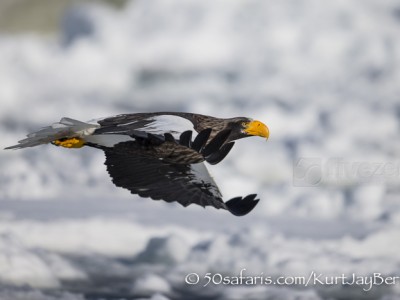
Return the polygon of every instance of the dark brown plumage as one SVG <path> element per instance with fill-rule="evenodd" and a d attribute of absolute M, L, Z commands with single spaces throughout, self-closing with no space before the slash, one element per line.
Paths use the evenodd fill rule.
<path fill-rule="evenodd" d="M 97 124 L 80 122 L 72 119 L 64 118 L 58 123 L 31 134 L 17 145 L 6 148 L 9 149 L 25 148 L 48 143 L 68 148 L 79 148 L 83 146 L 88 146 L 101 149 L 105 152 L 106 160 L 105 164 L 114 184 L 142 197 L 149 197 L 155 200 L 175 201 L 185 206 L 194 203 L 203 206 L 212 206 L 218 209 L 225 209 L 238 216 L 244 215 L 251 211 L 257 204 L 256 195 L 234 198 L 226 202 L 222 201 L 222 196 L 217 186 L 204 165 L 205 161 L 211 164 L 216 164 L 223 160 L 232 148 L 235 140 L 254 135 L 268 138 L 269 134 L 268 128 L 261 122 L 242 117 L 225 119 L 191 113 L 164 112 L 150 113 L 124 114 L 99 120 Z"/>

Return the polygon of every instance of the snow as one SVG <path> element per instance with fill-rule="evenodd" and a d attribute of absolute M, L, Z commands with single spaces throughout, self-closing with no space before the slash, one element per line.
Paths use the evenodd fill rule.
<path fill-rule="evenodd" d="M 168 282 L 166 280 L 159 276 L 151 274 L 147 274 L 140 278 L 135 282 L 133 287 L 132 290 L 135 294 L 152 294 L 155 292 L 169 293 L 171 289 Z"/>
<path fill-rule="evenodd" d="M 66 293 L 58 293 L 52 296 L 42 292 L 38 290 L 34 290 L 27 288 L 18 289 L 14 288 L 5 288 L 0 291 L 0 298 L 3 300 L 83 300 L 85 299 L 82 295 L 65 292 Z"/>
<path fill-rule="evenodd" d="M 138 255 L 137 259 L 142 262 L 155 262 L 163 264 L 175 264 L 185 262 L 190 251 L 190 245 L 183 239 L 176 236 L 169 236 L 167 237 L 154 237 L 149 240 L 147 245 L 143 252 Z"/>
<path fill-rule="evenodd" d="M 400 189 L 400 101 L 400 25 L 398 1 L 305 1 L 138 0 L 130 2 L 120 11 L 97 4 L 74 6 L 64 16 L 59 41 L 36 35 L 0 35 L 0 149 L 12 145 L 29 133 L 67 117 L 84 121 L 122 113 L 156 111 L 186 111 L 222 117 L 246 116 L 267 123 L 271 133 L 269 140 L 251 138 L 238 141 L 226 159 L 216 166 L 206 166 L 226 199 L 256 192 L 261 201 L 252 214 L 239 218 L 214 208 L 188 207 L 140 198 L 113 186 L 104 166 L 104 154 L 94 149 L 64 149 L 46 146 L 14 151 L 0 151 L 0 299 L 159 299 L 399 299 L 400 279 L 395 284 L 375 285 L 367 293 L 358 285 L 210 285 L 203 287 L 205 273 L 236 277 L 242 269 L 255 276 L 308 276 L 313 272 L 327 276 L 351 275 L 370 276 L 378 272 L 385 276 L 400 276 L 400 206 L 398 200 Z M 196 285 L 185 284 L 185 275 L 196 272 L 201 282 Z M 299 158 L 311 169 L 293 170 Z"/>

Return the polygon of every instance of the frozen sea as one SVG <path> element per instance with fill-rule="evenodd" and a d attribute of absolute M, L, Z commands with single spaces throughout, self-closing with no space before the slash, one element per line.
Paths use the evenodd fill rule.
<path fill-rule="evenodd" d="M 188 207 L 142 199 L 114 186 L 106 173 L 103 153 L 94 149 L 69 150 L 46 146 L 15 151 L 0 150 L 0 300 L 201 299 L 217 300 L 232 299 L 400 299 L 400 2 L 396 0 L 319 1 L 315 0 L 186 0 L 135 0 L 119 11 L 98 4 L 74 6 L 63 17 L 60 37 L 53 38 L 32 34 L 0 34 L 0 149 L 12 145 L 28 133 L 67 116 L 85 121 L 121 113 L 153 111 L 189 111 L 223 117 L 248 116 L 265 122 L 270 128 L 270 139 L 249 138 L 237 142 L 227 159 L 210 170 L 226 198 L 257 192 L 261 200 L 255 210 L 245 217 L 238 218 L 212 208 Z M 270 278 L 272 282 L 237 282 L 240 274 L 248 278 Z M 312 279 L 307 282 L 295 282 L 295 278 Z"/>

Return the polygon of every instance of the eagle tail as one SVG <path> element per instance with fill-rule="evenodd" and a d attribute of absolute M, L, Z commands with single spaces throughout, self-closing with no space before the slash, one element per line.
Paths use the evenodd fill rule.
<path fill-rule="evenodd" d="M 99 125 L 90 124 L 69 118 L 62 118 L 60 121 L 49 126 L 45 127 L 38 131 L 28 134 L 26 138 L 18 142 L 18 144 L 5 148 L 6 149 L 19 149 L 36 146 L 44 144 L 52 143 L 56 145 L 63 146 L 69 148 L 75 148 L 82 147 L 84 143 L 82 136 L 89 135 L 93 133 L 95 129 L 99 127 Z"/>

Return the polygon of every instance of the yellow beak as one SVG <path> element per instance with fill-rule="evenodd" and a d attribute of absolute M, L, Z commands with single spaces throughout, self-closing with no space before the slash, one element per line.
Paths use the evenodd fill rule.
<path fill-rule="evenodd" d="M 263 123 L 259 121 L 255 120 L 248 123 L 247 124 L 245 129 L 244 130 L 247 134 L 255 136 L 259 136 L 268 139 L 269 137 L 269 130 L 267 126 Z"/>

